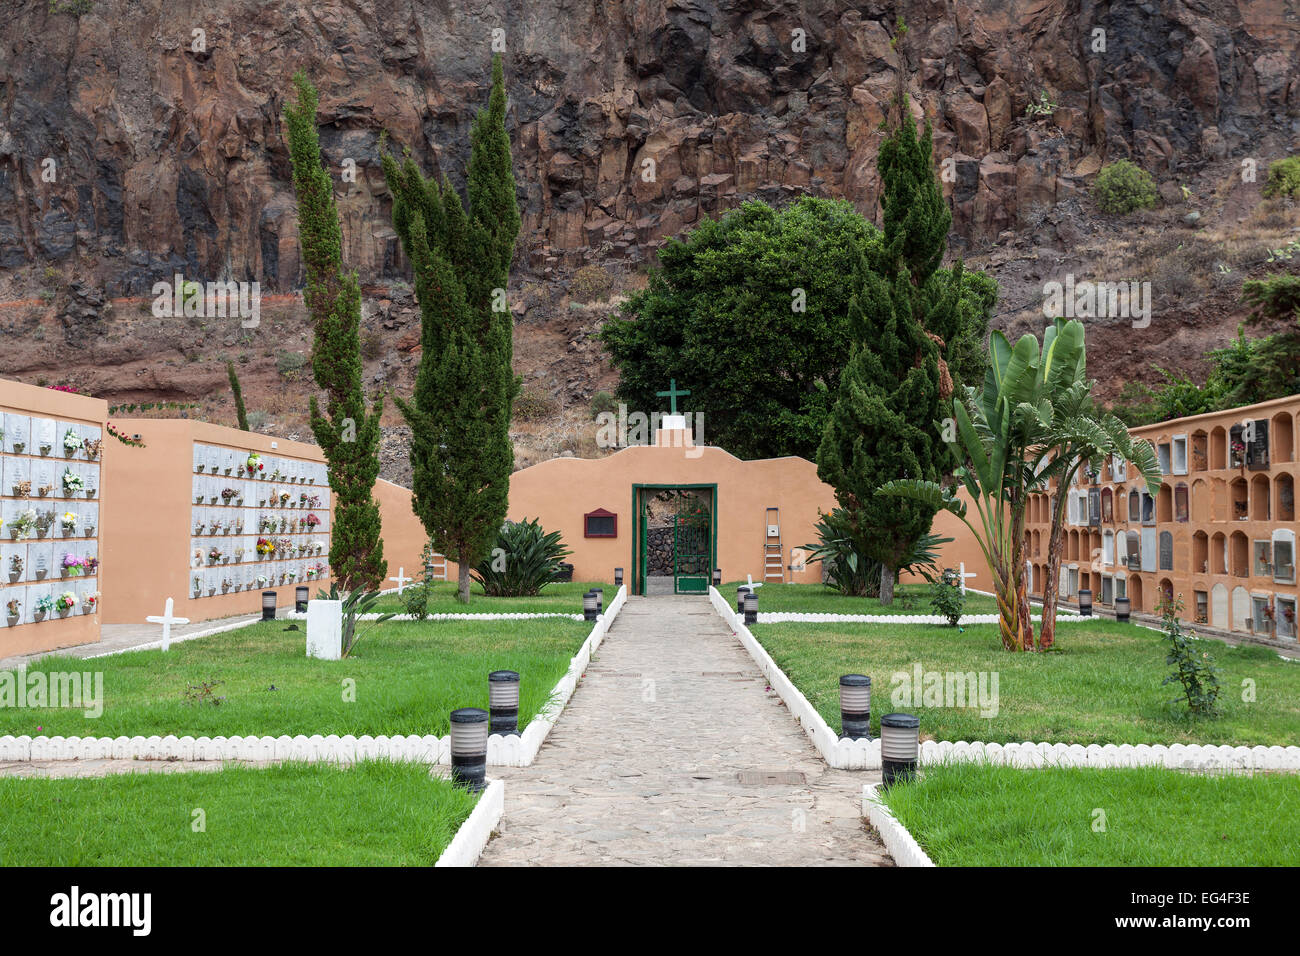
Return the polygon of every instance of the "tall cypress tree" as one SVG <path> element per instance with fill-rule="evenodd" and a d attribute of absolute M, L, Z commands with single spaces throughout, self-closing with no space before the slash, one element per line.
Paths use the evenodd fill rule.
<path fill-rule="evenodd" d="M 413 506 L 435 547 L 459 564 L 459 601 L 469 602 L 469 571 L 486 556 L 506 515 L 513 451 L 509 430 L 512 403 L 519 387 L 512 370 L 512 321 L 504 296 L 520 222 L 505 117 L 506 103 L 501 58 L 494 60 L 489 108 L 479 113 L 472 129 L 468 184 L 469 211 L 446 177 L 439 183 L 425 177 L 408 153 L 400 165 L 386 152 L 383 158 L 385 176 L 393 198 L 392 221 L 413 268 L 415 296 L 420 307 L 422 356 L 411 401 L 396 400 L 412 431 Z"/>
<path fill-rule="evenodd" d="M 241 431 L 250 431 L 241 386 L 233 362 L 227 361 L 228 378 L 236 408 L 238 426 Z"/>
<path fill-rule="evenodd" d="M 344 272 L 341 263 L 341 234 L 330 175 L 322 165 L 316 121 L 318 94 L 304 74 L 296 73 L 297 104 L 284 106 L 299 214 L 299 235 L 306 275 L 305 303 L 314 326 L 312 366 L 316 384 L 327 393 L 324 414 L 315 395 L 310 396 L 309 411 L 312 430 L 327 459 L 335 506 L 329 562 L 342 590 L 378 590 L 386 576 L 379 509 L 372 493 L 379 472 L 378 445 L 383 402 L 379 396 L 369 412 L 363 391 L 359 333 L 362 300 L 355 272 Z"/>
<path fill-rule="evenodd" d="M 837 499 L 871 549 L 868 556 L 882 563 L 881 604 L 891 603 L 896 571 L 933 523 L 934 511 L 919 503 L 876 495 L 877 488 L 898 477 L 938 481 L 950 462 L 942 421 L 949 416 L 953 383 L 942 354 L 946 343 L 963 325 L 958 300 L 963 277 L 960 263 L 948 274 L 935 275 L 942 260 L 951 218 L 931 166 L 931 129 L 918 141 L 914 122 L 905 108 L 900 110 L 896 128 L 881 146 L 877 163 L 882 178 L 883 240 L 868 260 L 860 256 L 855 276 L 860 289 L 849 305 L 854 341 L 852 356 L 842 375 L 839 391 L 817 456 L 819 477 L 835 488 Z"/>

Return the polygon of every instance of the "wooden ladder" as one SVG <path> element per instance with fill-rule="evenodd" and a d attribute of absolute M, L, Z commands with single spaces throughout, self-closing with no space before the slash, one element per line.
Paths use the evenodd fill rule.
<path fill-rule="evenodd" d="M 775 580 L 784 583 L 784 573 L 783 550 L 780 533 L 779 509 L 775 507 L 767 507 L 764 525 L 764 581 Z"/>
<path fill-rule="evenodd" d="M 435 553 L 426 569 L 426 578 L 429 580 L 436 580 L 447 581 L 447 571 L 445 555 Z"/>

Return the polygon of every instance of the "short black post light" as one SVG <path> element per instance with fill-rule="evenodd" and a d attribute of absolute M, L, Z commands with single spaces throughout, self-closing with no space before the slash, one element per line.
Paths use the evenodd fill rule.
<path fill-rule="evenodd" d="M 300 585 L 295 588 L 295 610 L 300 613 L 305 613 L 307 609 L 309 597 L 309 587 Z"/>
<path fill-rule="evenodd" d="M 870 740 L 870 714 L 871 680 L 869 676 L 858 674 L 848 674 L 840 676 L 840 701 L 842 732 L 840 738 L 854 740 L 862 739 Z"/>
<path fill-rule="evenodd" d="M 722 580 L 722 572 L 720 568 L 714 568 L 712 574 L 712 583 L 715 588 L 720 587 Z"/>
<path fill-rule="evenodd" d="M 277 596 L 275 590 L 266 590 L 261 593 L 262 603 L 262 620 L 274 620 L 276 616 L 276 610 Z"/>
<path fill-rule="evenodd" d="M 737 588 L 737 614 L 742 613 L 744 609 L 743 603 L 745 594 L 750 593 L 752 589 L 747 585 L 742 585 Z"/>
<path fill-rule="evenodd" d="M 460 708 L 450 712 L 452 781 L 474 792 L 484 789 L 485 781 L 486 761 L 489 726 L 489 713 L 479 708 Z"/>
<path fill-rule="evenodd" d="M 745 592 L 743 603 L 744 623 L 748 625 L 757 623 L 758 603 L 758 596 L 753 590 Z"/>
<path fill-rule="evenodd" d="M 1091 589 L 1087 588 L 1080 588 L 1078 592 L 1078 602 L 1080 615 L 1086 617 L 1092 616 L 1093 610 L 1093 595 Z"/>
<path fill-rule="evenodd" d="M 490 733 L 505 736 L 518 736 L 518 715 L 520 676 L 517 672 L 509 670 L 491 671 L 488 676 L 489 682 Z"/>
<path fill-rule="evenodd" d="M 1116 621 L 1126 622 L 1130 620 L 1131 608 L 1130 599 L 1127 597 L 1120 597 L 1115 600 Z"/>
<path fill-rule="evenodd" d="M 597 602 L 596 606 L 598 615 L 603 613 L 603 588 L 597 587 L 592 589 L 592 593 L 596 596 Z"/>
<path fill-rule="evenodd" d="M 620 567 L 616 567 L 614 574 L 614 582 L 616 589 L 623 585 L 624 575 L 624 570 Z"/>
<path fill-rule="evenodd" d="M 919 750 L 919 719 L 913 715 L 902 713 L 892 713 L 881 717 L 881 748 L 883 784 L 886 788 L 899 779 L 910 779 L 915 773 Z"/>
<path fill-rule="evenodd" d="M 589 590 L 583 594 L 583 610 L 584 620 L 589 621 L 594 621 L 598 618 L 597 597 L 594 591 Z"/>

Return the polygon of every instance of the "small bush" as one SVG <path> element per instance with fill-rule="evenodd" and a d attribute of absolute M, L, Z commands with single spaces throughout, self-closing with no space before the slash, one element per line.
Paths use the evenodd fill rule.
<path fill-rule="evenodd" d="M 937 614 L 946 618 L 950 626 L 957 626 L 964 607 L 965 596 L 956 582 L 956 572 L 946 568 L 943 576 L 930 582 L 931 606 Z"/>
<path fill-rule="evenodd" d="M 1255 319 L 1272 318 L 1300 318 L 1300 276 L 1283 273 L 1256 280 L 1248 280 L 1243 283 L 1243 299 L 1254 307 L 1254 315 Z"/>
<path fill-rule="evenodd" d="M 578 302 L 585 303 L 603 301 L 608 298 L 612 288 L 612 281 L 603 268 L 595 265 L 588 265 L 577 270 L 570 284 L 570 296 Z"/>
<path fill-rule="evenodd" d="M 591 416 L 594 420 L 601 413 L 618 413 L 618 400 L 611 392 L 601 390 L 595 393 L 591 399 L 590 408 Z"/>
<path fill-rule="evenodd" d="M 1166 599 L 1161 601 L 1158 610 L 1162 618 L 1162 626 L 1170 647 L 1165 663 L 1175 667 L 1175 671 L 1164 678 L 1162 685 L 1178 682 L 1183 687 L 1183 695 L 1170 701 L 1174 704 L 1186 701 L 1190 715 L 1200 717 L 1218 717 L 1217 699 L 1220 692 L 1217 669 L 1212 656 L 1198 647 L 1199 642 L 1183 631 L 1178 615 L 1183 606 L 1182 600 L 1173 601 Z"/>
<path fill-rule="evenodd" d="M 513 409 L 513 417 L 517 420 L 527 422 L 534 422 L 544 420 L 553 416 L 558 410 L 558 404 L 553 397 L 525 389 L 520 391 L 514 402 Z"/>
<path fill-rule="evenodd" d="M 373 330 L 366 330 L 361 334 L 360 350 L 364 359 L 371 360 L 376 360 L 382 357 L 386 351 L 382 335 L 378 332 Z"/>
<path fill-rule="evenodd" d="M 269 420 L 268 414 L 263 411 L 250 411 L 247 417 L 250 431 L 258 431 L 265 427 Z"/>
<path fill-rule="evenodd" d="M 1280 197 L 1300 197 L 1300 157 L 1290 157 L 1270 163 L 1267 180 L 1262 194 L 1267 198 Z"/>
<path fill-rule="evenodd" d="M 297 374 L 308 362 L 307 356 L 300 352 L 281 352 L 276 359 L 277 372 L 284 378 L 292 380 Z"/>
<path fill-rule="evenodd" d="M 1093 187 L 1093 193 L 1098 206 L 1104 212 L 1114 214 L 1126 214 L 1142 208 L 1149 208 L 1155 205 L 1157 197 L 1156 185 L 1151 175 L 1127 160 L 1120 160 L 1101 168 Z"/>
<path fill-rule="evenodd" d="M 416 621 L 423 621 L 429 616 L 428 605 L 430 586 L 427 581 L 406 587 L 398 597 L 407 614 L 411 615 Z"/>

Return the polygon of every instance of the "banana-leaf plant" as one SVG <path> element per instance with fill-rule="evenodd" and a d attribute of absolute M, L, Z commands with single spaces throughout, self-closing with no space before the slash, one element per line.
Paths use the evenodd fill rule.
<path fill-rule="evenodd" d="M 1015 651 L 1035 649 L 1024 556 L 1025 513 L 1029 495 L 1046 481 L 1035 466 L 1046 444 L 1053 415 L 1052 397 L 1063 392 L 1078 377 L 1083 361 L 1083 325 L 1075 320 L 1048 328 L 1041 347 L 1036 337 L 1027 333 L 1012 347 L 1004 335 L 996 330 L 990 337 L 989 362 L 982 388 L 967 386 L 965 400 L 953 402 L 958 456 L 965 462 L 955 470 L 956 485 L 909 479 L 887 483 L 878 493 L 908 498 L 954 514 L 971 530 L 989 566 L 999 610 L 1000 637 L 1005 648 Z M 964 488 L 976 514 L 975 523 L 968 516 L 968 507 L 957 492 Z"/>

